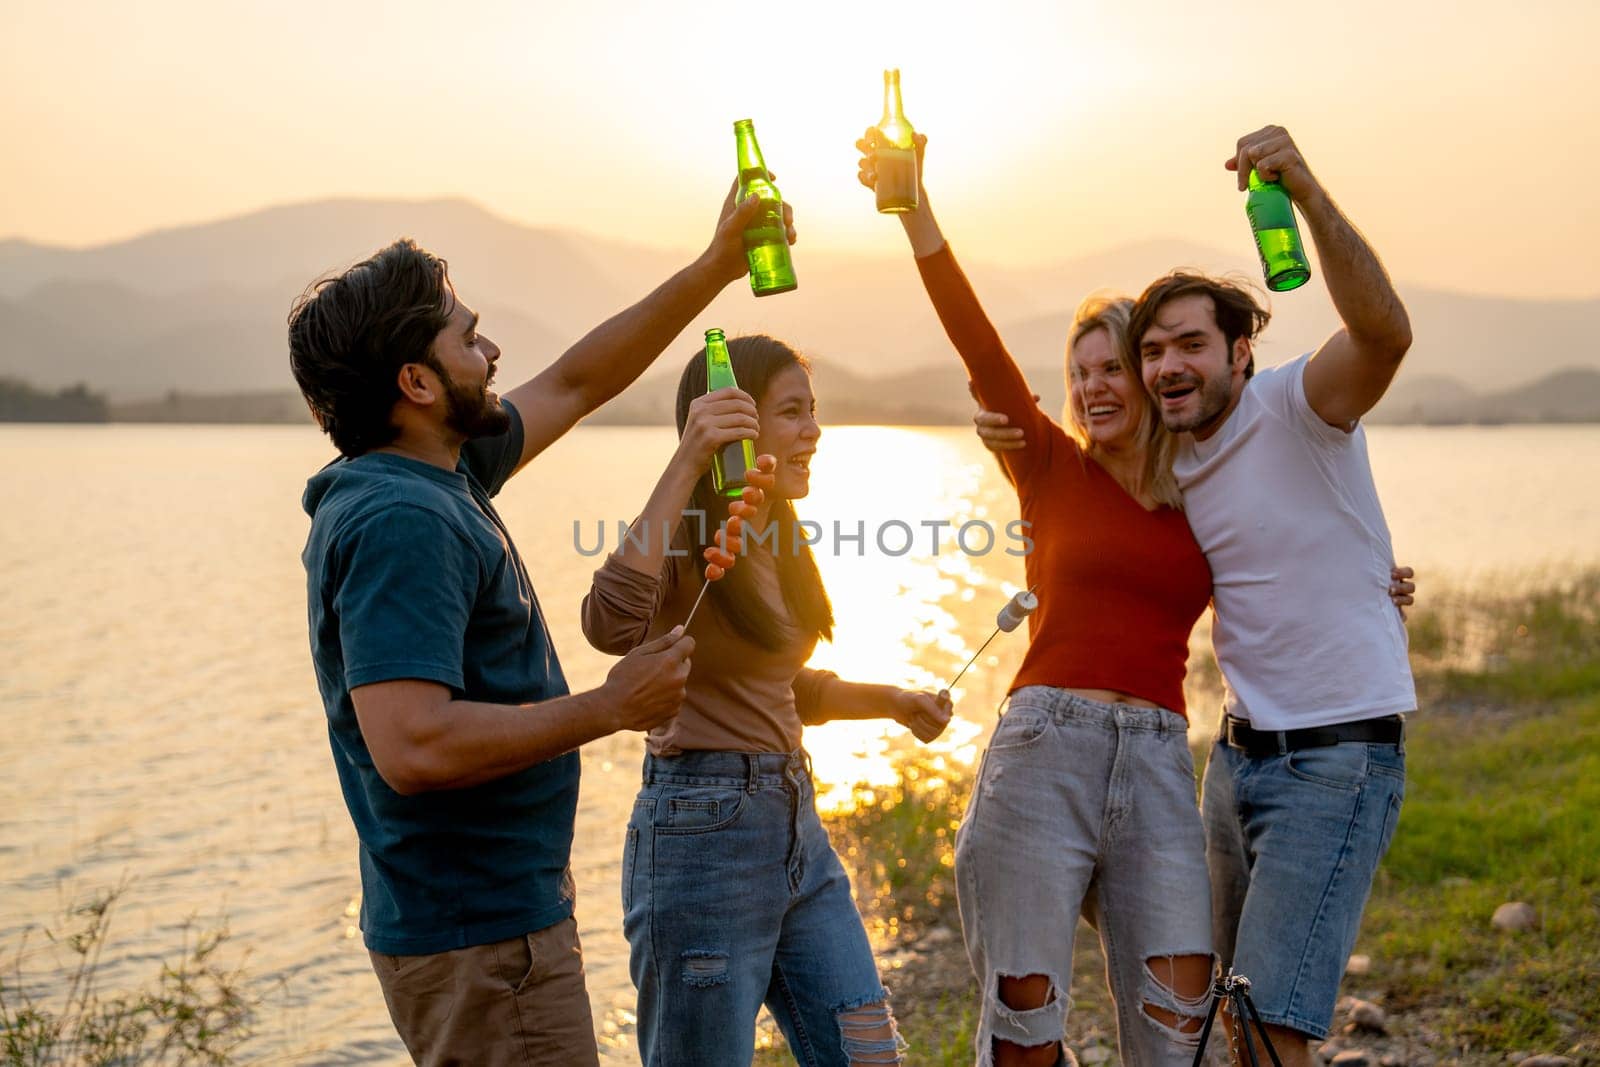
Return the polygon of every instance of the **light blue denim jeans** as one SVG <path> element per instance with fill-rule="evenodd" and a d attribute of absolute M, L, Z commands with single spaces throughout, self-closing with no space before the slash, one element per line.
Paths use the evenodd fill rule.
<path fill-rule="evenodd" d="M 1251 980 L 1251 998 L 1264 1021 L 1320 1039 L 1328 1035 L 1344 970 L 1355 941 L 1373 877 L 1396 829 L 1404 792 L 1404 749 L 1394 744 L 1344 743 L 1253 759 L 1219 739 L 1213 747 L 1204 778 L 1203 809 L 1215 908 L 1215 937 L 1221 961 Z"/>
<path fill-rule="evenodd" d="M 816 812 L 808 759 L 803 752 L 784 754 L 695 751 L 668 758 L 645 757 L 644 779 L 627 831 L 622 876 L 624 928 L 630 947 L 630 971 L 638 991 L 637 1038 L 645 1067 L 748 1067 L 753 1058 L 756 1017 L 763 1003 L 769 1008 L 802 1067 L 842 1067 L 853 1062 L 898 1064 L 903 1043 L 895 1035 L 875 960 L 844 871 Z"/>
<path fill-rule="evenodd" d="M 1031 1047 L 1061 1041 L 1071 1000 L 1068 994 L 1076 923 L 1081 911 L 1098 928 L 1117 1014 L 1121 1063 L 1139 1065 L 1191 1064 L 1210 991 L 1184 998 L 1158 980 L 1150 965 L 1173 956 L 1212 955 L 1210 896 L 1185 718 L 1171 711 L 1091 701 L 1048 686 L 1015 690 L 986 750 L 969 808 L 957 835 L 955 868 L 964 936 L 981 991 L 981 1014 L 975 1049 L 979 1065 L 991 1064 L 993 1038 Z M 1052 987 L 1044 1007 L 1014 1011 L 999 1000 L 999 980 L 1044 974 Z M 1182 1022 L 1184 1033 L 1149 1014 L 1151 1006 Z"/>

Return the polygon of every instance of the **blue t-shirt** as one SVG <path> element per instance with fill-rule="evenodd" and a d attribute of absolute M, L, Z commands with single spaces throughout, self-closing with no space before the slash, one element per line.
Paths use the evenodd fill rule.
<path fill-rule="evenodd" d="M 369 949 L 396 955 L 429 954 L 502 940 L 549 926 L 571 915 L 573 893 L 568 867 L 579 785 L 579 758 L 576 751 L 476 787 L 401 796 L 379 776 L 358 725 L 349 690 L 362 685 L 405 678 L 438 682 L 459 699 L 509 704 L 534 704 L 569 692 L 526 568 L 490 501 L 515 468 L 523 445 L 523 424 L 513 405 L 502 402 L 513 418 L 508 433 L 467 443 L 454 472 L 384 452 L 337 460 L 309 480 L 302 503 L 313 521 L 304 553 L 313 662 L 327 715 L 332 752 L 347 806 L 357 829 L 363 892 L 361 923 Z"/>

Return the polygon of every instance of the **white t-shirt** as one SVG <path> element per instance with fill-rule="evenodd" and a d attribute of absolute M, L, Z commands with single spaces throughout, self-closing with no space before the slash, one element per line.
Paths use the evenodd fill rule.
<path fill-rule="evenodd" d="M 1322 421 L 1306 400 L 1303 378 L 1309 355 L 1257 373 L 1246 383 L 1239 404 L 1218 431 L 1204 442 L 1183 434 L 1174 467 L 1190 525 L 1210 565 L 1214 586 L 1213 644 L 1227 690 L 1227 713 L 1249 720 L 1257 729 L 1288 730 L 1414 711 L 1416 700 L 1403 623 L 1387 592 L 1393 560 L 1390 536 L 1373 481 L 1363 428 L 1346 433 Z"/>

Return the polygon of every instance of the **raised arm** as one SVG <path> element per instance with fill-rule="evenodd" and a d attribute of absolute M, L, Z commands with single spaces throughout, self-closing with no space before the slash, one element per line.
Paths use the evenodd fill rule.
<path fill-rule="evenodd" d="M 728 387 L 697 398 L 691 403 L 683 437 L 632 527 L 643 535 L 625 538 L 597 572 L 580 614 L 585 637 L 600 651 L 619 655 L 643 640 L 665 594 L 667 580 L 681 564 L 672 555 L 688 549 L 670 547 L 673 532 L 679 528 L 695 486 L 708 469 L 713 455 L 727 444 L 758 436 L 757 409 L 752 397 L 740 390 Z M 741 546 L 742 523 L 756 512 L 773 480 L 774 458 L 760 455 L 756 470 L 747 473 L 749 484 L 740 499 L 730 503 L 727 529 L 714 532 L 715 545 L 704 552 L 714 578 L 734 565 Z"/>
<path fill-rule="evenodd" d="M 1053 426 L 1037 404 L 1033 392 L 994 327 L 950 249 L 930 203 L 924 183 L 919 192 L 919 208 L 899 215 L 930 299 L 947 334 L 966 367 L 975 397 L 985 409 L 1005 415 L 1011 425 L 1022 430 L 1029 448 L 1001 456 L 1014 482 L 1019 471 L 1046 461 L 1054 439 Z M 862 154 L 858 164 L 858 180 L 869 188 L 876 188 L 877 131 L 870 128 L 856 146 Z M 920 176 L 927 138 L 919 134 L 915 135 Z"/>
<path fill-rule="evenodd" d="M 755 196 L 736 204 L 734 190 L 729 190 L 710 245 L 693 263 L 678 272 L 646 297 L 590 331 L 541 373 L 506 394 L 522 415 L 526 434 L 518 469 L 571 429 L 578 421 L 618 394 L 641 375 L 664 349 L 726 285 L 748 273 L 742 233 L 760 207 Z M 788 204 L 784 207 L 790 243 L 796 239 Z"/>
<path fill-rule="evenodd" d="M 1309 406 L 1328 424 L 1348 430 L 1383 397 L 1412 341 L 1409 319 L 1402 301 L 1373 249 L 1317 181 L 1287 131 L 1273 125 L 1239 139 L 1236 155 L 1224 165 L 1237 172 L 1240 191 L 1245 189 L 1252 166 L 1264 179 L 1281 181 L 1305 219 L 1313 239 L 1326 285 L 1343 326 L 1320 346 L 1306 366 L 1304 385 Z"/>

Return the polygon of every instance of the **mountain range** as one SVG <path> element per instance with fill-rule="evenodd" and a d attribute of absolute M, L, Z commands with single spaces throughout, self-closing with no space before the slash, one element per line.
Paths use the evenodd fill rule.
<path fill-rule="evenodd" d="M 698 251 L 616 242 L 572 230 L 530 227 L 501 218 L 468 201 L 333 200 L 271 208 L 216 222 L 173 228 L 98 247 L 68 250 L 15 239 L 0 242 L 0 374 L 52 389 L 81 382 L 123 404 L 170 395 L 292 391 L 285 350 L 285 318 L 296 296 L 316 277 L 341 268 L 400 236 L 410 236 L 449 259 L 457 291 L 482 314 L 482 329 L 505 350 L 498 379 L 512 383 L 535 373 L 596 323 L 647 293 Z M 882 253 L 867 256 L 806 247 L 803 220 L 794 256 L 801 287 L 794 293 L 757 301 L 741 283 L 731 286 L 675 341 L 659 364 L 617 402 L 605 421 L 655 419 L 670 406 L 671 382 L 707 326 L 782 336 L 817 360 L 825 418 L 853 411 L 924 422 L 966 418 L 964 375 L 928 302 L 897 227 L 886 219 Z M 1441 291 L 1398 281 L 1417 339 L 1401 376 L 1378 414 L 1420 421 L 1496 418 L 1481 407 L 1508 398 L 1551 417 L 1600 418 L 1600 352 L 1592 325 L 1600 319 L 1600 299 L 1535 301 Z M 1172 241 L 1152 240 L 1024 268 L 979 261 L 963 262 L 986 307 L 1051 412 L 1062 406 L 1061 351 L 1071 314 L 1080 297 L 1103 286 L 1132 292 L 1173 265 L 1258 276 L 1249 243 L 1231 252 Z M 1257 349 L 1262 364 L 1275 363 L 1314 346 L 1337 325 L 1326 291 L 1316 283 L 1273 299 L 1274 318 Z M 945 220 L 954 246 L 960 250 L 959 220 Z"/>

